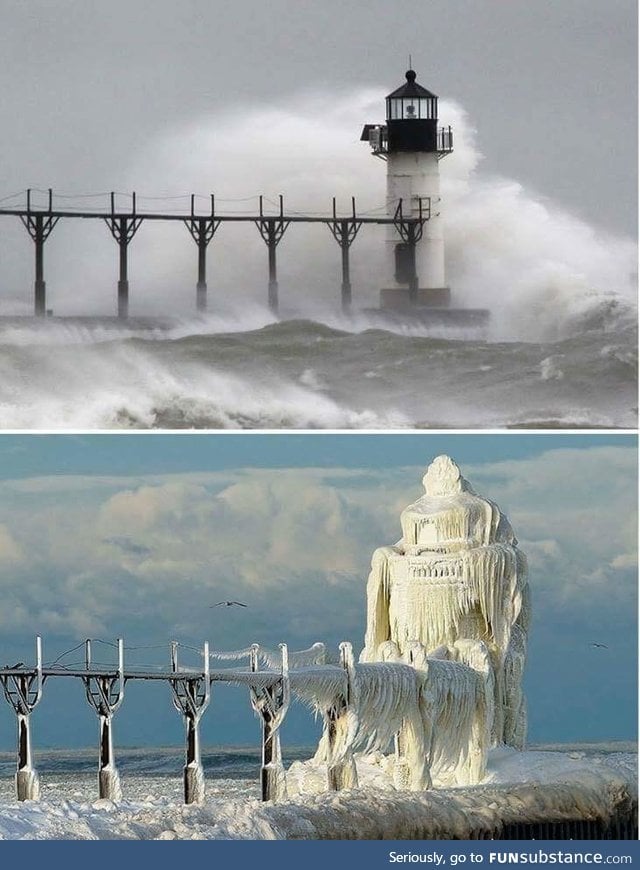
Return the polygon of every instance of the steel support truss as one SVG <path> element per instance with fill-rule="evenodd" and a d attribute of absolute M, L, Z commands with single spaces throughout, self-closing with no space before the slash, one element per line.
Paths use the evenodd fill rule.
<path fill-rule="evenodd" d="M 254 222 L 268 248 L 268 267 L 269 271 L 268 292 L 268 306 L 273 313 L 277 315 L 279 305 L 276 254 L 276 249 L 291 221 L 284 219 L 283 196 L 279 195 L 279 216 L 265 216 L 263 208 L 263 196 L 259 197 L 259 216 Z"/>
<path fill-rule="evenodd" d="M 331 232 L 341 249 L 342 278 L 341 289 L 341 304 L 343 313 L 347 313 L 351 310 L 352 296 L 352 287 L 350 279 L 350 269 L 349 254 L 350 248 L 362 225 L 362 221 L 357 219 L 356 212 L 355 197 L 352 197 L 352 215 L 347 218 L 338 218 L 336 212 L 336 198 L 333 197 L 333 220 L 326 222 Z"/>
<path fill-rule="evenodd" d="M 111 207 L 111 215 L 103 218 L 119 248 L 119 275 L 117 287 L 117 302 L 118 318 L 124 319 L 128 318 L 129 298 L 128 261 L 128 246 L 145 218 L 136 215 L 136 193 L 132 192 L 132 213 L 127 215 L 116 214 L 115 207 L 115 195 L 112 191 L 110 195 Z"/>

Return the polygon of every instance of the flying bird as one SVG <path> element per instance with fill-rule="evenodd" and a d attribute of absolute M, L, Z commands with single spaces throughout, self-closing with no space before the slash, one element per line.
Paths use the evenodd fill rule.
<path fill-rule="evenodd" d="M 247 607 L 247 605 L 238 601 L 220 601 L 214 605 L 210 605 L 211 608 L 215 607 L 222 606 L 228 607 L 233 606 Z"/>
<path fill-rule="evenodd" d="M 599 648 L 603 648 L 608 649 L 608 646 L 605 644 L 596 642 L 592 642 L 591 645 L 591 646 Z"/>

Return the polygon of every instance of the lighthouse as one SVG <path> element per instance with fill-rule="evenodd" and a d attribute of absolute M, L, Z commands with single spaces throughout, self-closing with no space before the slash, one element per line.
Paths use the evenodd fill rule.
<path fill-rule="evenodd" d="M 445 310 L 450 304 L 450 291 L 445 279 L 444 246 L 441 212 L 439 165 L 441 159 L 453 151 L 453 137 L 451 129 L 438 127 L 438 97 L 416 82 L 416 72 L 410 68 L 405 74 L 406 82 L 386 97 L 386 121 L 385 125 L 365 124 L 360 140 L 368 141 L 375 156 L 387 162 L 387 207 L 389 217 L 395 221 L 389 225 L 386 245 L 388 250 L 388 273 L 380 297 L 381 308 L 394 310 L 421 307 Z"/>

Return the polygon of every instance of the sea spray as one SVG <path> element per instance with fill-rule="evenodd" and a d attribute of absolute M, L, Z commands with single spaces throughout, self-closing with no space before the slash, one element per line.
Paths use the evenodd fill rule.
<path fill-rule="evenodd" d="M 473 121 L 459 104 L 443 98 L 440 105 L 442 123 L 455 129 L 455 151 L 442 162 L 442 211 L 445 227 L 448 278 L 455 304 L 492 309 L 490 340 L 552 341 L 580 334 L 585 328 L 611 331 L 635 318 L 636 246 L 632 239 L 618 238 L 568 213 L 562 206 L 526 189 L 517 180 L 483 176 Z M 288 95 L 280 106 L 245 105 L 175 126 L 134 155 L 128 171 L 129 187 L 138 191 L 139 207 L 159 211 L 188 206 L 191 191 L 205 195 L 195 202 L 206 211 L 209 193 L 214 191 L 219 214 L 256 214 L 259 194 L 263 194 L 266 213 L 277 209 L 277 196 L 282 192 L 288 213 L 328 214 L 335 195 L 339 214 L 350 210 L 353 195 L 360 214 L 387 214 L 384 167 L 358 138 L 360 120 L 382 116 L 381 93 L 363 89 L 345 96 L 315 91 Z M 59 315 L 114 312 L 117 251 L 105 228 L 62 221 L 47 251 L 47 283 L 50 307 Z M 195 307 L 196 248 L 181 222 L 144 224 L 130 247 L 131 312 L 184 316 Z M 340 251 L 325 225 L 290 225 L 278 249 L 281 306 L 315 318 L 337 310 L 340 278 Z M 267 251 L 252 222 L 220 226 L 209 248 L 209 305 L 213 312 L 233 308 L 243 317 L 243 308 L 266 304 Z M 350 250 L 355 309 L 377 305 L 385 254 L 384 228 L 363 227 Z M 3 266 L 5 297 L 21 293 L 26 282 L 16 243 Z"/>
<path fill-rule="evenodd" d="M 442 164 L 442 211 L 445 222 L 448 278 L 457 304 L 492 309 L 492 339 L 551 341 L 579 333 L 587 324 L 613 327 L 619 317 L 633 317 L 637 249 L 633 240 L 615 237 L 568 213 L 563 207 L 524 188 L 517 180 L 483 176 L 473 123 L 461 105 L 445 99 L 440 104 L 441 121 L 455 129 L 455 150 Z M 221 211 L 245 211 L 257 208 L 257 194 L 285 194 L 285 207 L 296 213 L 327 213 L 333 196 L 346 208 L 353 195 L 362 214 L 386 214 L 384 169 L 356 137 L 359 120 L 383 113 L 379 94 L 365 89 L 344 97 L 319 92 L 291 95 L 285 107 L 246 107 L 176 129 L 150 145 L 147 153 L 131 167 L 131 177 L 152 190 L 156 178 L 173 177 L 177 188 L 216 190 Z M 303 311 L 336 306 L 340 251 L 320 226 L 290 229 L 278 251 L 283 303 Z M 265 250 L 257 234 L 238 229 L 232 237 L 226 231 L 214 240 L 215 282 L 223 296 L 243 294 L 258 299 L 265 284 Z M 377 305 L 379 276 L 384 255 L 384 231 L 364 227 L 352 247 L 352 275 L 356 305 Z M 171 258 L 178 253 L 175 242 L 163 251 L 164 267 L 156 262 L 157 271 L 177 277 Z"/>

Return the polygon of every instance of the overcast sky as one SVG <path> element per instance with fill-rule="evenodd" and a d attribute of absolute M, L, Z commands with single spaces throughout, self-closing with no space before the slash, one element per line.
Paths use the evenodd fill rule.
<path fill-rule="evenodd" d="M 636 207 L 637 26 L 635 0 L 394 0 L 325 0 L 321 2 L 173 0 L 0 0 L 0 115 L 3 133 L 0 149 L 0 197 L 32 185 L 74 193 L 145 186 L 145 193 L 182 192 L 179 162 L 199 145 L 195 132 L 230 110 L 250 118 L 266 107 L 288 107 L 294 95 L 320 91 L 333 99 L 371 88 L 379 101 L 378 117 L 352 117 L 340 134 L 357 142 L 363 122 L 381 120 L 384 96 L 402 82 L 410 52 L 420 81 L 443 98 L 461 105 L 478 131 L 478 148 L 485 157 L 479 171 L 516 179 L 542 197 L 555 199 L 582 218 L 620 233 L 634 235 Z M 143 172 L 150 152 L 169 132 L 180 137 L 181 146 L 172 167 Z M 269 187 L 269 152 L 260 145 L 263 131 L 256 119 L 247 160 L 265 165 L 257 181 Z M 193 180 L 198 192 L 207 194 L 214 179 L 206 170 L 207 154 L 197 154 L 203 170 Z M 306 127 L 288 143 L 292 153 L 305 150 Z M 325 112 L 317 109 L 317 132 L 322 135 Z M 372 160 L 363 144 L 362 161 Z M 345 143 L 335 141 L 337 156 Z"/>
<path fill-rule="evenodd" d="M 108 641 L 124 635 L 129 665 L 166 664 L 170 638 L 198 647 L 207 638 L 215 649 L 239 649 L 254 641 L 274 647 L 283 640 L 296 650 L 322 639 L 332 647 L 347 638 L 361 651 L 366 619 L 366 582 L 373 549 L 399 540 L 399 512 L 422 493 L 421 479 L 427 464 L 442 451 L 454 456 L 477 491 L 498 502 L 509 517 L 529 562 L 534 613 L 526 678 L 532 741 L 633 738 L 636 724 L 637 631 L 636 438 L 631 436 L 425 435 L 357 435 L 335 436 L 238 435 L 4 436 L 0 441 L 0 663 L 33 660 L 33 635 L 43 634 L 45 661 L 54 660 L 88 636 Z M 49 680 L 34 720 L 36 746 L 84 746 L 93 744 L 96 724 L 75 680 Z M 116 741 L 123 745 L 181 743 L 181 722 L 170 705 L 167 687 L 131 684 L 116 723 Z M 204 733 L 205 744 L 255 743 L 257 726 L 243 691 L 215 687 Z M 286 740 L 309 743 L 315 731 L 310 714 L 296 705 L 290 716 Z M 0 705 L 0 748 L 12 749 L 16 722 L 4 700 Z M 248 608 L 208 608 L 222 598 L 244 601 Z M 113 649 L 96 643 L 96 659 L 113 662 Z M 82 658 L 77 650 L 59 659 L 68 666 Z"/>

